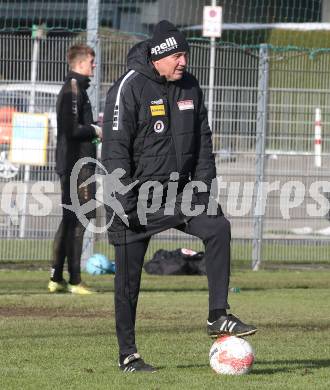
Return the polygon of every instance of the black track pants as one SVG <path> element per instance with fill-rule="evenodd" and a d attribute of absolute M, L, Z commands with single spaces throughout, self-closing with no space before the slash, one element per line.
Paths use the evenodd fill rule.
<path fill-rule="evenodd" d="M 115 283 L 115 297 L 116 329 L 120 354 L 129 354 L 137 352 L 135 337 L 135 329 L 136 309 L 140 287 L 141 273 L 145 254 L 149 243 L 150 237 L 147 232 L 144 240 L 139 233 L 140 240 L 122 245 L 115 245 L 116 268 Z M 184 231 L 189 234 L 201 238 L 205 246 L 206 269 L 207 273 L 209 292 L 209 310 L 229 308 L 227 300 L 230 270 L 230 241 L 231 237 L 229 221 L 223 216 L 211 217 L 201 213 L 201 215 L 191 218 L 187 224 L 178 226 L 177 228 Z"/>
<path fill-rule="evenodd" d="M 63 214 L 61 222 L 55 236 L 53 246 L 52 268 L 51 279 L 57 283 L 63 279 L 63 270 L 65 259 L 67 259 L 68 267 L 68 271 L 70 276 L 69 283 L 75 285 L 81 283 L 81 258 L 84 232 L 85 228 L 80 222 L 76 215 L 73 211 L 63 208 Z M 77 183 L 70 183 L 71 178 L 70 175 L 63 175 L 60 177 L 61 189 L 61 196 L 62 204 L 66 205 L 71 204 L 71 199 L 70 184 L 76 186 L 77 196 L 81 205 L 94 200 L 96 190 L 95 183 L 91 183 L 87 185 L 82 185 L 85 181 L 93 175 L 95 170 L 85 166 L 79 172 Z M 95 218 L 95 210 L 86 214 L 87 219 Z"/>
<path fill-rule="evenodd" d="M 75 285 L 79 284 L 81 281 L 81 258 L 83 239 L 85 229 L 81 223 L 77 219 L 67 218 L 63 218 L 56 233 L 53 246 L 52 275 L 52 280 L 59 283 L 63 278 L 63 271 L 65 259 L 67 257 L 68 271 L 70 276 L 69 283 Z"/>

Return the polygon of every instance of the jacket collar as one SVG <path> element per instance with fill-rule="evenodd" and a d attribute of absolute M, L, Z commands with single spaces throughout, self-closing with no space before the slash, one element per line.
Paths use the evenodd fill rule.
<path fill-rule="evenodd" d="M 128 53 L 127 60 L 128 68 L 136 71 L 143 74 L 147 77 L 161 84 L 165 84 L 167 79 L 163 76 L 160 76 L 154 67 L 151 61 L 150 56 L 150 44 L 149 40 L 148 40 L 137 43 Z"/>
<path fill-rule="evenodd" d="M 69 72 L 66 77 L 66 80 L 73 79 L 73 78 L 77 80 L 78 84 L 84 89 L 87 90 L 89 86 L 90 82 L 90 78 L 87 76 L 82 75 L 79 73 L 73 71 L 69 71 Z"/>

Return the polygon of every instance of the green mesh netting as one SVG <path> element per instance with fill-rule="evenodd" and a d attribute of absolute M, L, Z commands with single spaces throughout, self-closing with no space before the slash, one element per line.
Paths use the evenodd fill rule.
<path fill-rule="evenodd" d="M 313 0 L 223 0 L 216 3 L 223 7 L 223 32 L 221 41 L 241 45 L 258 45 L 262 43 L 267 43 L 275 47 L 295 47 L 313 49 L 330 48 L 330 5 L 328 1 Z M 210 0 L 99 0 L 99 27 L 108 28 L 117 31 L 143 36 L 148 36 L 157 22 L 162 19 L 168 19 L 181 28 L 185 30 L 187 37 L 202 39 L 202 22 L 203 6 L 212 4 Z M 33 25 L 46 25 L 48 33 L 74 33 L 86 31 L 88 14 L 88 0 L 73 0 L 69 1 L 59 0 L 41 0 L 37 1 L 21 0 L 0 0 L 0 32 L 30 32 Z"/>

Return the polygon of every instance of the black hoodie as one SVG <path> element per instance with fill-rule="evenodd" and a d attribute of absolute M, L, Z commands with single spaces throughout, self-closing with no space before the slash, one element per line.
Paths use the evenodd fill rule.
<path fill-rule="evenodd" d="M 117 168 L 123 168 L 126 172 L 121 181 L 126 185 L 136 180 L 140 182 L 133 189 L 124 195 L 116 195 L 127 214 L 136 209 L 138 190 L 143 183 L 149 180 L 159 181 L 166 188 L 171 172 L 179 172 L 179 193 L 188 181 L 197 180 L 205 182 L 209 190 L 212 179 L 216 176 L 215 164 L 212 149 L 211 133 L 207 119 L 207 113 L 203 100 L 203 94 L 195 77 L 186 71 L 181 80 L 169 82 L 156 71 L 150 60 L 150 41 L 143 41 L 134 46 L 128 54 L 128 70 L 108 91 L 104 113 L 103 141 L 102 150 L 102 161 L 109 174 Z"/>
<path fill-rule="evenodd" d="M 95 129 L 90 125 L 94 123 L 91 106 L 86 90 L 88 89 L 90 80 L 88 77 L 72 71 L 70 71 L 67 76 L 64 84 L 58 96 L 56 105 L 57 117 L 57 136 L 56 159 L 56 171 L 59 175 L 70 174 L 75 163 L 82 157 L 89 157 L 96 158 L 96 146 L 91 142 L 96 136 Z"/>

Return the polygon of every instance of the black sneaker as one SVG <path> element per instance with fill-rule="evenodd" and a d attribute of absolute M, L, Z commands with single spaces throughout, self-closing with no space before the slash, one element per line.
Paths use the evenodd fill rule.
<path fill-rule="evenodd" d="M 150 365 L 145 363 L 144 361 L 138 353 L 134 353 L 125 358 L 123 363 L 118 365 L 120 366 L 119 367 L 122 371 L 127 372 L 141 371 L 148 372 L 156 372 L 157 370 L 156 368 Z"/>
<path fill-rule="evenodd" d="M 217 337 L 223 335 L 231 335 L 240 337 L 254 334 L 258 329 L 254 326 L 245 324 L 232 314 L 225 316 L 221 316 L 217 321 L 211 322 L 207 321 L 207 331 L 209 336 L 213 337 Z"/>

